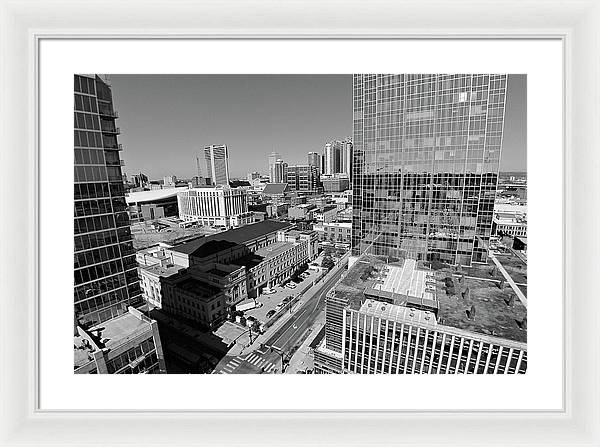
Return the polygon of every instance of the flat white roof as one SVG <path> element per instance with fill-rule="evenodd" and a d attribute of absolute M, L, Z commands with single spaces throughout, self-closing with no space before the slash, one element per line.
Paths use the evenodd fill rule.
<path fill-rule="evenodd" d="M 371 315 L 399 322 L 418 323 L 422 325 L 437 325 L 437 321 L 433 312 L 426 311 L 403 306 L 395 305 L 367 298 L 360 308 L 360 313 Z"/>
<path fill-rule="evenodd" d="M 156 189 L 158 190 L 140 191 L 132 192 L 128 193 L 125 197 L 127 204 L 142 202 L 154 201 L 176 196 L 178 192 L 183 190 L 187 190 L 187 187 L 182 188 L 178 188 L 172 187 L 174 188 Z"/>
<path fill-rule="evenodd" d="M 433 293 L 425 291 L 426 287 L 425 283 L 427 272 L 416 269 L 416 261 L 411 259 L 406 259 L 402 267 L 393 265 L 386 265 L 382 272 L 385 276 L 382 283 L 374 285 L 373 288 L 382 291 L 405 295 L 418 298 L 423 298 L 435 300 Z"/>

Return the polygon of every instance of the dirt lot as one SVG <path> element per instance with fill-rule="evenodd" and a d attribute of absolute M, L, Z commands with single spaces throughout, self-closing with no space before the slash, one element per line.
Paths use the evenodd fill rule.
<path fill-rule="evenodd" d="M 208 227 L 181 229 L 177 225 L 165 220 L 164 223 L 168 225 L 168 227 L 159 231 L 154 230 L 147 223 L 139 223 L 133 224 L 131 228 L 133 237 L 134 248 L 137 250 L 143 249 L 160 242 L 171 243 L 177 239 L 185 237 L 207 235 L 216 233 L 216 230 Z"/>

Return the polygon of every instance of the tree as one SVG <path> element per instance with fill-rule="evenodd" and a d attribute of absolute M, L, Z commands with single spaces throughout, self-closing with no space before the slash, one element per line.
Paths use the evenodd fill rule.
<path fill-rule="evenodd" d="M 335 264 L 331 256 L 327 255 L 323 258 L 322 264 L 321 264 L 323 268 L 327 268 L 325 269 L 330 270 L 334 267 Z"/>
<path fill-rule="evenodd" d="M 258 320 L 255 320 L 252 324 L 251 328 L 254 333 L 260 333 L 260 324 Z"/>

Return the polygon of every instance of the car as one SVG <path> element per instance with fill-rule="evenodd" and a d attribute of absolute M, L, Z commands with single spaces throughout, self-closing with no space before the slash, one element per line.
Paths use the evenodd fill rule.
<path fill-rule="evenodd" d="M 271 318 L 276 312 L 273 308 L 272 310 L 268 311 L 266 315 L 267 318 Z"/>
<path fill-rule="evenodd" d="M 291 282 L 287 284 L 286 283 L 286 287 L 291 289 L 295 289 L 296 288 L 296 284 L 295 284 Z"/>
<path fill-rule="evenodd" d="M 263 289 L 262 293 L 268 295 L 276 293 L 276 290 L 267 288 L 266 288 L 264 289 Z"/>

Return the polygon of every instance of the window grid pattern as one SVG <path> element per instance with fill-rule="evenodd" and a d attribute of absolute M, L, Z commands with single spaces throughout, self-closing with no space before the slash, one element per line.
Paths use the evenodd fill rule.
<path fill-rule="evenodd" d="M 116 139 L 115 116 L 110 88 L 101 78 L 75 75 L 74 80 L 74 279 L 74 309 L 76 318 L 82 323 L 100 323 L 123 313 L 128 305 L 136 304 L 141 301 L 141 291 L 136 271 L 136 264 L 124 194 L 118 143 Z"/>
<path fill-rule="evenodd" d="M 502 142 L 507 75 L 374 75 L 364 74 L 353 77 L 353 129 L 354 145 L 353 168 L 353 254 L 358 255 L 373 242 L 374 253 L 386 255 L 469 265 L 473 262 L 485 262 L 486 254 L 482 244 L 490 238 Z"/>
<path fill-rule="evenodd" d="M 439 325 L 419 326 L 406 322 L 385 319 L 348 309 L 344 311 L 344 346 L 342 371 L 348 373 L 371 374 L 506 374 L 525 373 L 527 368 L 527 350 L 524 344 L 497 338 L 479 336 L 470 333 Z"/>

